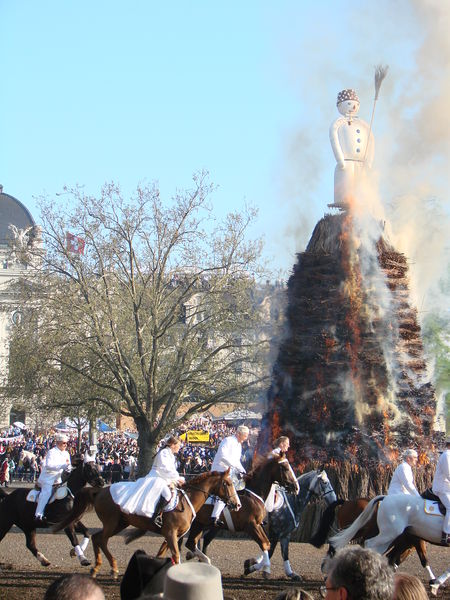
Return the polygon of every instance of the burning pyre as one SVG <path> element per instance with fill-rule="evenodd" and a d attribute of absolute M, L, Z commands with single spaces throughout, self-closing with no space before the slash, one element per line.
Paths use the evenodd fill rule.
<path fill-rule="evenodd" d="M 358 226 L 349 213 L 325 216 L 316 226 L 306 251 L 300 254 L 288 283 L 287 334 L 280 346 L 268 395 L 268 407 L 259 442 L 260 449 L 264 449 L 280 435 L 289 435 L 291 442 L 291 460 L 300 473 L 324 464 L 339 498 L 369 497 L 385 492 L 402 450 L 411 447 L 418 449 L 421 464 L 417 481 L 419 489 L 429 483 L 428 457 L 433 448 L 433 427 L 436 411 L 434 389 L 428 380 L 416 310 L 409 303 L 407 259 L 388 243 L 382 231 L 372 242 L 362 242 L 357 230 Z"/>

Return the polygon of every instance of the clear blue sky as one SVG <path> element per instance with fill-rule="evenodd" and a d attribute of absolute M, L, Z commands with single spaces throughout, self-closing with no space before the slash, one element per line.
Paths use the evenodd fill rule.
<path fill-rule="evenodd" d="M 373 129 L 386 157 L 403 152 L 391 121 L 393 112 L 406 130 L 424 108 L 420 85 L 426 85 L 428 99 L 443 96 L 440 81 L 448 80 L 448 35 L 448 8 L 439 0 L 356 1 L 254 0 L 220 2 L 209 0 L 178 0 L 159 2 L 148 0 L 0 0 L 1 127 L 0 178 L 4 191 L 18 198 L 39 218 L 33 196 L 58 193 L 64 185 L 83 184 L 90 193 L 96 193 L 105 181 L 117 181 L 128 191 L 141 181 L 159 180 L 163 195 L 170 197 L 177 187 L 188 187 L 193 171 L 206 168 L 219 188 L 212 199 L 217 213 L 240 208 L 246 202 L 258 206 L 261 214 L 253 233 L 266 238 L 266 254 L 275 270 L 289 271 L 295 260 L 295 252 L 303 249 L 315 224 L 332 200 L 334 161 L 328 139 L 328 127 L 337 114 L 335 104 L 336 93 L 345 87 L 356 87 L 361 99 L 361 116 L 369 121 L 372 106 L 374 65 L 384 62 L 390 65 L 389 76 L 382 90 Z M 437 164 L 446 156 L 445 144 L 437 149 Z M 388 193 L 402 194 L 401 184 Z"/>

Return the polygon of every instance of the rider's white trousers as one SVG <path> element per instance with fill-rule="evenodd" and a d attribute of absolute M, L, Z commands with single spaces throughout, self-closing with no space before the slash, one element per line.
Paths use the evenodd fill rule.
<path fill-rule="evenodd" d="M 41 484 L 41 490 L 38 499 L 37 507 L 35 513 L 37 515 L 43 516 L 45 508 L 51 496 L 52 492 L 52 485 L 47 485 Z"/>
<path fill-rule="evenodd" d="M 218 518 L 225 506 L 225 502 L 221 500 L 216 500 L 215 505 L 214 505 L 211 517 L 214 518 Z"/>

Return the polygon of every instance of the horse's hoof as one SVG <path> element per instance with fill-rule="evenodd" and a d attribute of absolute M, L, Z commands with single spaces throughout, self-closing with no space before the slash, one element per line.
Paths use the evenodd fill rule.
<path fill-rule="evenodd" d="M 92 568 L 90 572 L 90 576 L 95 579 L 97 574 L 97 572 L 95 568 Z"/>
<path fill-rule="evenodd" d="M 193 559 L 195 555 L 194 554 L 193 552 L 189 551 L 186 553 L 186 557 L 185 557 L 187 561 L 189 561 Z"/>
<path fill-rule="evenodd" d="M 91 560 L 90 562 L 87 558 L 83 558 L 80 562 L 81 566 L 90 566 L 91 564 Z"/>
<path fill-rule="evenodd" d="M 266 580 L 270 578 L 270 573 L 265 571 L 262 571 L 262 578 Z"/>
<path fill-rule="evenodd" d="M 74 548 L 73 547 L 70 551 L 70 557 L 74 558 L 76 556 Z"/>
<path fill-rule="evenodd" d="M 291 573 L 291 574 L 287 576 L 293 581 L 299 582 L 303 581 L 303 578 L 299 575 L 295 573 Z"/>
<path fill-rule="evenodd" d="M 119 575 L 118 571 L 111 570 L 110 574 L 111 574 L 114 580 L 117 580 L 119 576 Z"/>
<path fill-rule="evenodd" d="M 253 566 L 251 563 L 251 559 L 246 559 L 244 562 L 244 574 L 245 576 L 251 573 L 250 569 L 252 565 Z"/>
<path fill-rule="evenodd" d="M 51 562 L 50 564 L 50 561 L 46 560 L 43 560 L 41 563 L 42 566 L 46 567 L 50 566 Z"/>
<path fill-rule="evenodd" d="M 435 577 L 434 579 L 430 579 L 428 583 L 429 583 L 430 586 L 438 584 L 437 583 L 437 581 Z"/>

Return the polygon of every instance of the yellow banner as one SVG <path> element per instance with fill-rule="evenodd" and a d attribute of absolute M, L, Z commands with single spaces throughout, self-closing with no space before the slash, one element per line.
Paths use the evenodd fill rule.
<path fill-rule="evenodd" d="M 188 430 L 184 435 L 179 437 L 185 438 L 189 444 L 191 442 L 194 443 L 209 443 L 210 439 L 209 432 L 201 430 Z"/>

